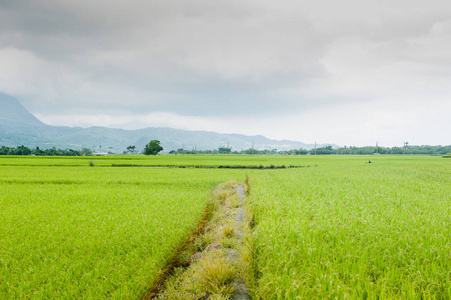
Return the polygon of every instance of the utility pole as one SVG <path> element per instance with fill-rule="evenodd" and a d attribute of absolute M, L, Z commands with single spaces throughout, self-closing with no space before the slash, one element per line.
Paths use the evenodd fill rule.
<path fill-rule="evenodd" d="M 376 154 L 378 154 L 378 140 L 376 143 Z"/>
<path fill-rule="evenodd" d="M 252 155 L 254 155 L 254 143 L 252 141 Z"/>
<path fill-rule="evenodd" d="M 315 140 L 315 156 L 317 155 L 316 148 L 317 150 L 317 145 Z"/>
<path fill-rule="evenodd" d="M 408 143 L 409 142 L 404 142 L 404 155 L 406 155 L 406 151 Z"/>

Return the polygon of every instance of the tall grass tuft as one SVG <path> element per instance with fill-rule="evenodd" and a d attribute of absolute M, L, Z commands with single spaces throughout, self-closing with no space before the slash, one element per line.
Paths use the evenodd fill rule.
<path fill-rule="evenodd" d="M 225 257 L 214 257 L 208 256 L 202 260 L 200 267 L 200 271 L 198 275 L 198 279 L 200 283 L 208 293 L 214 294 L 231 295 L 233 294 L 234 290 L 233 286 L 231 284 L 235 278 L 236 271 L 234 266 L 226 261 Z"/>

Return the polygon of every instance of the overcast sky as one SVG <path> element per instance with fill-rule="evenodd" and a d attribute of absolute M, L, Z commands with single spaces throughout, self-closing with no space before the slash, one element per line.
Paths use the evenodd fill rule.
<path fill-rule="evenodd" d="M 361 0 L 272 1 L 262 0 L 175 0 L 95 0 L 62 1 L 58 0 L 0 0 L 0 91 L 16 97 L 28 109 L 47 124 L 86 127 L 96 125 L 132 129 L 150 126 L 164 126 L 182 129 L 264 135 L 271 138 L 359 146 L 368 145 L 401 146 L 405 140 L 412 144 L 451 144 L 451 5 L 450 1 L 424 0 L 369 1 Z"/>

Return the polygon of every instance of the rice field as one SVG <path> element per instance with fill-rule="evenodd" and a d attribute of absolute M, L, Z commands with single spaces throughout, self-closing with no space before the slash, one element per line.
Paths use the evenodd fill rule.
<path fill-rule="evenodd" d="M 53 157 L 0 157 L 0 299 L 53 299 L 57 298 L 140 299 L 147 291 L 172 254 L 190 234 L 202 217 L 211 189 L 219 183 L 234 180 L 242 181 L 247 174 L 250 178 L 254 225 L 248 244 L 253 252 L 251 288 L 256 299 L 451 299 L 451 160 L 427 156 L 270 156 L 222 155 L 172 156 L 150 157 L 138 156 L 57 158 Z M 128 168 L 115 165 L 154 166 L 201 166 L 242 165 L 309 166 L 304 168 L 272 170 L 199 169 L 189 168 Z"/>
<path fill-rule="evenodd" d="M 451 164 L 443 159 L 431 158 L 401 158 L 389 160 L 379 157 L 368 164 L 361 157 L 360 161 L 337 161 L 324 167 L 289 170 L 276 170 L 253 175 L 251 196 L 256 224 L 252 239 L 256 259 L 255 263 L 256 281 L 254 285 L 258 298 L 266 299 L 451 299 Z"/>
<path fill-rule="evenodd" d="M 136 299 L 141 297 L 151 285 L 160 269 L 164 268 L 170 255 L 190 234 L 202 217 L 211 188 L 227 177 L 235 180 L 235 173 L 222 174 L 216 170 L 189 170 L 189 175 L 184 169 L 144 169 L 69 167 L 3 167 L 0 172 L 0 299 L 72 299 L 81 298 L 102 299 L 106 298 L 125 299 Z"/>
<path fill-rule="evenodd" d="M 200 167 L 205 166 L 211 167 L 226 166 L 262 166 L 267 167 L 272 165 L 277 166 L 301 166 L 312 161 L 293 156 L 273 156 L 231 155 L 161 155 L 155 156 L 133 155 L 116 155 L 114 156 L 84 156 L 74 157 L 18 156 L 0 156 L 0 166 L 89 166 L 91 162 L 98 167 L 105 167 L 109 166 L 118 167 L 128 167 L 133 166 L 137 167 L 156 166 L 170 167 L 173 166 Z M 318 161 L 323 161 L 319 158 Z"/>

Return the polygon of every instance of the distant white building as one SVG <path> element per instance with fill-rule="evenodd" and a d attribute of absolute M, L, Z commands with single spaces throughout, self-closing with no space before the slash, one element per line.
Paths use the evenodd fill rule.
<path fill-rule="evenodd" d="M 110 155 L 108 153 L 104 152 L 96 152 L 92 154 L 95 156 L 105 156 Z"/>

